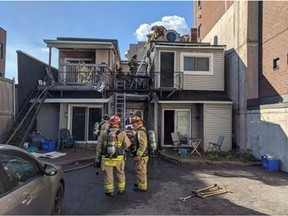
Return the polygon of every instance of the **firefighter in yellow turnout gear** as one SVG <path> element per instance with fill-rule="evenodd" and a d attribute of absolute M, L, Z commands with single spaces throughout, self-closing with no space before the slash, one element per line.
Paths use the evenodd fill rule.
<path fill-rule="evenodd" d="M 112 197 L 114 194 L 114 169 L 116 173 L 118 192 L 119 194 L 123 194 L 125 190 L 126 181 L 125 176 L 125 151 L 131 144 L 131 143 L 125 131 L 121 131 L 120 127 L 121 123 L 119 116 L 115 115 L 111 116 L 109 120 L 110 126 L 108 130 L 100 135 L 97 142 L 96 153 L 96 161 L 101 161 L 101 169 L 104 173 L 104 186 L 105 194 Z"/>
<path fill-rule="evenodd" d="M 147 165 L 149 157 L 148 154 L 148 140 L 147 136 L 146 129 L 143 124 L 143 120 L 137 116 L 133 116 L 130 120 L 130 122 L 133 126 L 133 128 L 135 131 L 135 145 L 133 150 L 132 151 L 137 182 L 137 183 L 133 185 L 135 186 L 134 191 L 140 191 L 144 192 L 147 191 Z"/>
<path fill-rule="evenodd" d="M 100 135 L 101 134 L 107 130 L 108 130 L 110 126 L 109 122 L 110 116 L 108 114 L 104 114 L 102 117 L 103 120 L 102 120 L 100 124 L 97 122 L 95 123 L 93 131 L 93 135 L 98 139 L 98 138 Z"/>

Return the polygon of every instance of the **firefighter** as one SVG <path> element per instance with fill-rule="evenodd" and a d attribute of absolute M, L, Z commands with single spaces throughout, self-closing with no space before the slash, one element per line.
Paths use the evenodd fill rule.
<path fill-rule="evenodd" d="M 93 134 L 96 138 L 97 139 L 100 135 L 101 134 L 107 130 L 108 130 L 110 124 L 109 123 L 110 116 L 108 114 L 104 114 L 102 117 L 102 122 L 100 124 L 97 122 L 95 123 L 93 131 Z"/>
<path fill-rule="evenodd" d="M 106 195 L 113 197 L 114 193 L 114 177 L 113 173 L 115 169 L 116 174 L 118 191 L 119 194 L 123 194 L 125 191 L 125 184 L 126 186 L 125 177 L 125 171 L 124 173 L 125 165 L 125 151 L 131 144 L 131 143 L 125 131 L 120 130 L 121 126 L 121 120 L 118 115 L 114 115 L 110 117 L 109 122 L 110 125 L 109 129 L 102 133 L 98 139 L 96 150 L 96 157 L 95 162 L 97 167 L 101 166 L 101 169 L 104 173 L 104 190 Z"/>
<path fill-rule="evenodd" d="M 133 128 L 135 131 L 135 138 L 134 145 L 135 145 L 131 153 L 133 157 L 135 170 L 137 181 L 138 182 L 133 185 L 135 186 L 134 191 L 139 191 L 143 192 L 147 191 L 147 165 L 149 157 L 148 154 L 148 141 L 146 129 L 143 124 L 143 120 L 139 117 L 138 116 L 135 116 L 131 117 L 130 122 L 133 126 Z"/>

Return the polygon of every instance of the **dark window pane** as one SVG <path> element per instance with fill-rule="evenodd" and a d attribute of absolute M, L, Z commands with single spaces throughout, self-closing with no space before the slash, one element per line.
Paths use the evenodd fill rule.
<path fill-rule="evenodd" d="M 194 57 L 184 57 L 184 70 L 187 71 L 196 71 L 196 58 Z"/>
<path fill-rule="evenodd" d="M 72 132 L 73 136 L 75 136 L 77 141 L 84 141 L 85 139 L 85 107 L 73 107 L 72 127 Z"/>
<path fill-rule="evenodd" d="M 96 140 L 96 137 L 94 136 L 93 135 L 94 124 L 97 122 L 101 122 L 102 113 L 101 108 L 89 108 L 89 127 L 88 136 L 88 140 Z"/>
<path fill-rule="evenodd" d="M 204 57 L 206 58 L 199 57 L 201 58 L 197 58 L 197 71 L 209 71 L 209 58 Z"/>

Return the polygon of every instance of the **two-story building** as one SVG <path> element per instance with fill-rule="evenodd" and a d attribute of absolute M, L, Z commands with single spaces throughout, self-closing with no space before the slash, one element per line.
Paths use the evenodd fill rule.
<path fill-rule="evenodd" d="M 37 90 L 48 92 L 37 115 L 36 127 L 47 139 L 59 140 L 59 128 L 68 128 L 76 138 L 78 145 L 97 144 L 93 135 L 94 124 L 101 121 L 101 117 L 104 113 L 120 115 L 124 125 L 131 114 L 137 114 L 144 118 L 148 129 L 155 130 L 160 147 L 173 147 L 171 132 L 179 132 L 181 143 L 185 144 L 191 136 L 202 139 L 201 149 L 206 151 L 209 141 L 216 141 L 219 135 L 224 135 L 225 137 L 222 149 L 229 151 L 232 146 L 232 102 L 225 93 L 224 46 L 184 41 L 171 36 L 171 30 L 164 40 L 153 40 L 146 44 L 142 43 L 138 51 L 143 51 L 138 58 L 138 71 L 129 71 L 129 62 L 121 60 L 117 40 L 80 38 L 58 38 L 54 40 L 44 40 L 50 50 L 47 72 L 43 78 L 38 80 Z M 52 50 L 56 48 L 59 52 L 59 58 L 58 71 L 51 71 Z"/>

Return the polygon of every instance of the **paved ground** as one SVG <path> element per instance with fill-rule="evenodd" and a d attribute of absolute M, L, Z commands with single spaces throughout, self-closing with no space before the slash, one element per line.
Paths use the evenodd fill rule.
<path fill-rule="evenodd" d="M 241 163 L 208 164 L 204 162 L 191 161 L 191 163 L 178 163 L 168 162 L 158 158 L 152 158 L 149 163 L 149 191 L 143 194 L 138 194 L 132 190 L 132 185 L 135 179 L 132 160 L 127 161 L 126 175 L 127 179 L 127 192 L 122 196 L 117 195 L 112 198 L 107 198 L 103 193 L 103 175 L 95 176 L 95 169 L 91 167 L 64 174 L 67 180 L 67 188 L 64 206 L 65 208 L 64 214 L 101 214 L 156 215 L 160 214 L 171 215 L 187 215 L 191 214 L 206 215 L 259 215 L 263 214 L 274 215 L 287 215 L 288 205 L 288 174 L 281 172 L 270 172 L 264 169 L 260 166 L 253 166 Z M 191 195 L 191 191 L 199 189 L 213 184 L 227 188 L 230 192 L 226 194 L 214 196 L 203 199 L 196 197 L 191 198 L 185 202 L 180 201 L 178 197 Z M 57 160 L 57 164 L 63 164 L 64 168 L 70 167 L 73 157 L 84 158 L 87 162 L 87 158 L 94 158 L 94 152 L 85 152 L 79 151 L 76 153 L 70 152 L 70 154 L 62 158 Z"/>

